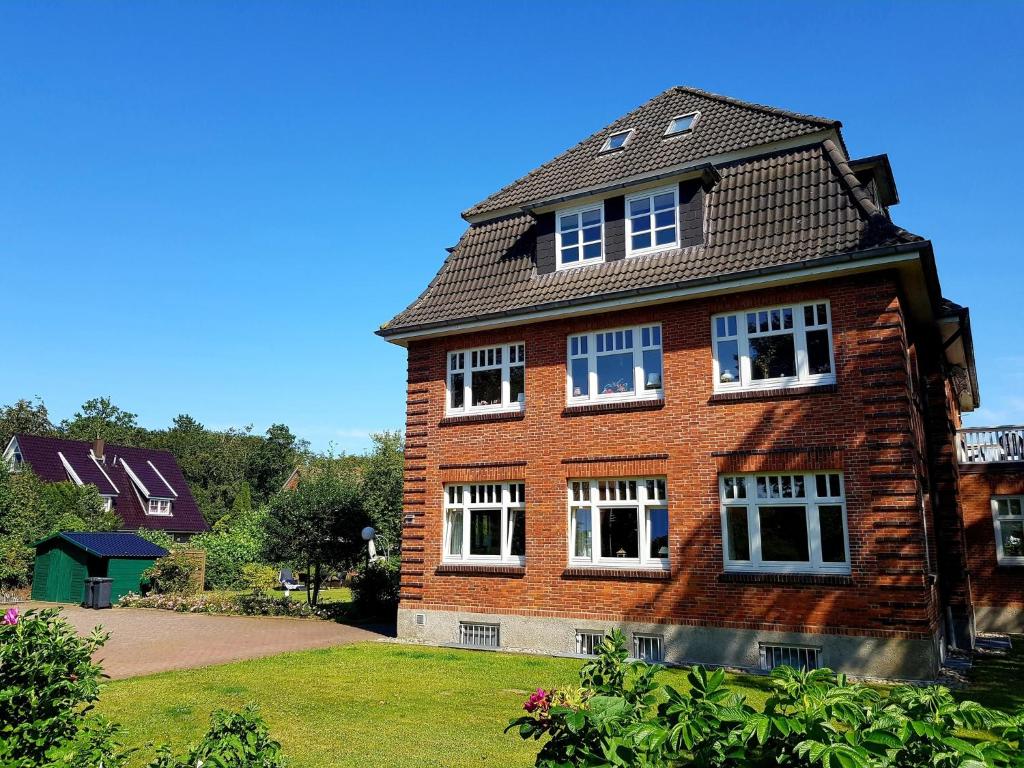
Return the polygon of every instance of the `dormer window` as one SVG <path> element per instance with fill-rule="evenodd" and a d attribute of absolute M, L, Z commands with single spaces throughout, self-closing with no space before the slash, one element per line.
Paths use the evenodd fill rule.
<path fill-rule="evenodd" d="M 671 136 L 688 133 L 693 130 L 700 116 L 700 111 L 686 114 L 672 118 L 665 133 L 665 136 Z"/>
<path fill-rule="evenodd" d="M 558 269 L 564 269 L 603 261 L 603 234 L 604 222 L 603 203 L 599 203 L 557 212 L 557 239 Z"/>
<path fill-rule="evenodd" d="M 627 229 L 627 256 L 641 255 L 678 246 L 678 190 L 676 186 L 649 191 L 626 197 Z"/>
<path fill-rule="evenodd" d="M 172 503 L 171 499 L 150 498 L 148 502 L 147 514 L 158 516 L 171 516 L 171 511 Z"/>
<path fill-rule="evenodd" d="M 600 151 L 602 153 L 610 152 L 624 148 L 630 140 L 634 132 L 634 129 L 629 129 L 624 131 L 620 131 L 612 134 L 606 139 Z"/>

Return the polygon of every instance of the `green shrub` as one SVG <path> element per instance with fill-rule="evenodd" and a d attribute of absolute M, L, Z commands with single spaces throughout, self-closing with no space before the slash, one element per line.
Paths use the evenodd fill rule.
<path fill-rule="evenodd" d="M 271 566 L 257 563 L 250 563 L 242 566 L 240 573 L 240 579 L 242 587 L 253 590 L 267 590 L 272 589 L 278 585 L 278 570 Z"/>
<path fill-rule="evenodd" d="M 725 673 L 692 666 L 688 675 L 689 690 L 682 692 L 655 682 L 659 667 L 627 660 L 624 637 L 616 631 L 602 644 L 598 658 L 582 667 L 580 688 L 549 692 L 539 689 L 524 704 L 527 714 L 511 723 L 524 739 L 545 739 L 535 764 L 544 768 L 635 766 L 642 768 L 765 768 L 775 766 L 841 768 L 1022 768 L 1023 762 L 1024 710 L 1013 716 L 984 708 L 973 702 L 957 702 L 945 687 L 896 687 L 886 697 L 868 685 L 853 683 L 829 670 L 801 671 L 779 666 L 770 676 L 770 694 L 762 712 L 725 687 Z M 972 739 L 967 736 L 988 731 L 988 736 Z"/>
<path fill-rule="evenodd" d="M 232 714 L 223 710 L 215 711 L 211 716 L 211 727 L 201 742 L 184 757 L 175 759 L 166 747 L 161 749 L 156 760 L 148 768 L 192 768 L 209 765 L 219 768 L 282 768 L 285 764 L 280 751 L 280 744 L 271 738 L 268 729 L 252 704 L 240 712 Z"/>
<path fill-rule="evenodd" d="M 266 513 L 262 510 L 249 510 L 231 518 L 230 526 L 225 530 L 216 530 L 200 534 L 191 539 L 189 546 L 206 550 L 205 586 L 210 589 L 235 589 L 245 587 L 243 569 L 247 565 L 260 561 L 263 548 L 263 520 Z"/>
<path fill-rule="evenodd" d="M 188 556 L 172 551 L 169 555 L 156 560 L 154 564 L 143 573 L 143 578 L 149 581 L 153 589 L 160 594 L 186 594 L 196 591 L 196 565 Z"/>
<path fill-rule="evenodd" d="M 90 711 L 98 697 L 101 668 L 92 661 L 92 656 L 105 642 L 108 636 L 96 629 L 87 637 L 79 637 L 73 627 L 59 617 L 59 609 L 31 610 L 20 616 L 11 608 L 0 625 L 0 764 L 7 768 L 34 768 L 60 761 L 71 766 L 99 765 L 82 761 L 90 754 L 109 756 L 112 767 L 124 753 L 116 745 L 117 727 Z"/>
<path fill-rule="evenodd" d="M 351 583 L 355 611 L 361 615 L 389 615 L 396 610 L 398 603 L 400 572 L 400 563 L 397 557 L 379 559 L 371 563 L 360 566 Z"/>

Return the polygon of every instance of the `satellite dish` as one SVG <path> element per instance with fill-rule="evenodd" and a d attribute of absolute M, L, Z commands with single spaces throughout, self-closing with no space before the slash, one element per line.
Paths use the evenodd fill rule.
<path fill-rule="evenodd" d="M 364 541 L 371 541 L 375 535 L 376 531 L 373 527 L 368 526 L 363 529 L 362 530 L 361 534 Z"/>

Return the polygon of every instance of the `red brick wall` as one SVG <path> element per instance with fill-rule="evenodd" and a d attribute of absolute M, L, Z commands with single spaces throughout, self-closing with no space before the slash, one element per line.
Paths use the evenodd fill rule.
<path fill-rule="evenodd" d="M 403 548 L 402 607 L 664 622 L 728 627 L 925 637 L 934 633 L 938 620 L 935 592 L 927 580 L 919 479 L 914 468 L 920 466 L 923 447 L 914 427 L 907 338 L 894 277 L 874 274 L 794 287 L 711 298 L 410 343 L 407 432 L 406 511 L 415 517 L 406 527 Z M 721 467 L 727 470 L 791 467 L 843 469 L 846 481 L 852 573 L 850 579 L 820 578 L 801 584 L 771 576 L 762 583 L 740 583 L 724 578 L 717 478 Z M 830 299 L 838 383 L 835 392 L 712 403 L 710 318 L 714 313 L 785 302 Z M 568 577 L 566 479 L 600 475 L 663 474 L 669 481 L 671 579 L 611 577 Z M 663 324 L 665 406 L 660 409 L 564 416 L 566 337 L 570 333 L 657 321 Z M 522 576 L 440 574 L 444 481 L 516 479 L 527 483 L 527 566 Z M 522 420 L 443 425 L 446 351 L 518 340 L 527 342 L 526 413 Z M 580 461 L 589 457 L 615 457 L 606 462 Z M 762 451 L 746 456 L 720 454 L 740 451 Z"/>
<path fill-rule="evenodd" d="M 991 508 L 991 497 L 1001 495 L 1024 495 L 1024 466 L 1002 467 L 990 465 L 979 465 L 975 467 L 962 467 L 960 474 L 960 504 L 964 522 L 968 565 L 971 576 L 971 589 L 975 605 L 1024 609 L 1024 566 L 1000 566 L 997 561 L 993 518 Z"/>

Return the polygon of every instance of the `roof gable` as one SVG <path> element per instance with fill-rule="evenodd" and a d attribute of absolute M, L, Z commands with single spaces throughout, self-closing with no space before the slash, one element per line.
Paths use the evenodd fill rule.
<path fill-rule="evenodd" d="M 464 212 L 463 216 L 469 219 L 495 214 L 581 190 L 596 188 L 612 182 L 750 148 L 840 128 L 840 122 L 742 101 L 689 87 L 677 86 L 667 90 Z M 700 117 L 692 131 L 673 136 L 665 136 L 671 118 L 699 111 Z M 600 151 L 610 134 L 629 129 L 634 130 L 628 142 L 622 149 L 604 153 Z"/>

